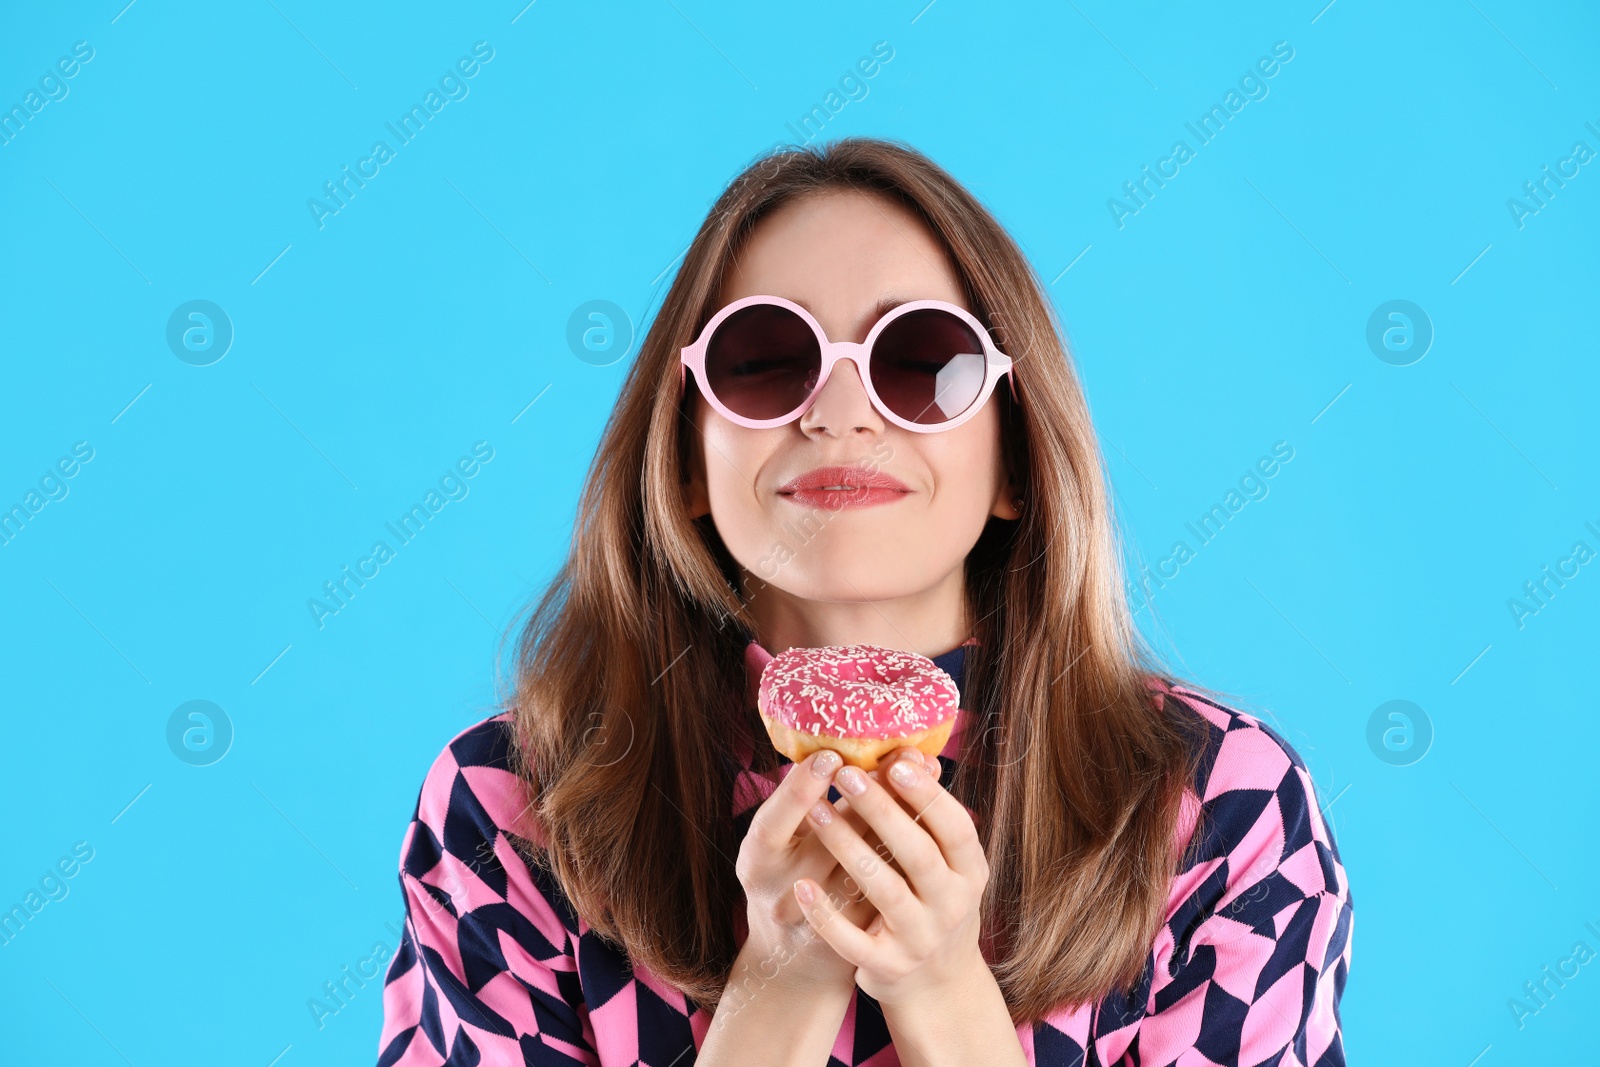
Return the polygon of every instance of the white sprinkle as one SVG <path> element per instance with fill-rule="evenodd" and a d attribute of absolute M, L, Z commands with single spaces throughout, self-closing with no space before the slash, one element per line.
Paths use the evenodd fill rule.
<path fill-rule="evenodd" d="M 960 694 L 952 678 L 927 657 L 884 647 L 859 644 L 816 648 L 791 648 L 775 657 L 764 667 L 760 681 L 760 704 L 767 714 L 792 728 L 835 736 L 897 737 L 928 729 L 957 714 Z"/>

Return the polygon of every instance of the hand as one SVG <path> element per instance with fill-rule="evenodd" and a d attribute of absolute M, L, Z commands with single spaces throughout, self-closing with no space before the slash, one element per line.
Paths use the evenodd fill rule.
<path fill-rule="evenodd" d="M 736 873 L 746 893 L 749 934 L 740 955 L 761 965 L 764 977 L 793 985 L 830 989 L 846 996 L 853 987 L 854 966 L 840 957 L 828 942 L 817 936 L 814 923 L 809 923 L 793 893 L 796 880 L 805 879 L 838 914 L 856 922 L 871 922 L 877 911 L 856 882 L 813 832 L 806 813 L 817 803 L 835 813 L 835 824 L 856 827 L 852 832 L 873 834 L 844 797 L 831 806 L 826 798 L 833 774 L 842 764 L 837 752 L 821 751 L 794 765 L 754 815 L 736 860 Z"/>
<path fill-rule="evenodd" d="M 904 1003 L 937 990 L 957 988 L 980 968 L 987 972 L 979 947 L 980 903 L 990 873 L 971 813 L 939 784 L 939 761 L 908 748 L 895 753 L 887 772 L 888 785 L 847 765 L 836 772 L 834 783 L 887 848 L 874 848 L 850 820 L 835 818 L 820 821 L 808 814 L 815 836 L 863 888 L 879 915 L 863 927 L 848 910 L 842 912 L 811 884 L 812 902 L 801 900 L 809 924 L 855 969 L 854 983 L 884 1005 Z"/>

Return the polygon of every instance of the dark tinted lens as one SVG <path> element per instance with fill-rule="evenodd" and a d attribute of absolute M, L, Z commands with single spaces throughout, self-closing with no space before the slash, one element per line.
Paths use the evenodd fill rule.
<path fill-rule="evenodd" d="M 931 308 L 909 312 L 892 321 L 877 338 L 870 361 L 873 387 L 889 409 L 911 423 L 938 424 L 957 417 L 977 400 L 984 381 L 986 368 L 984 348 L 973 330 L 961 319 L 947 311 Z"/>
<path fill-rule="evenodd" d="M 820 351 L 815 334 L 800 317 L 785 307 L 768 304 L 755 304 L 735 312 L 720 324 L 707 345 L 705 367 L 709 388 L 728 409 L 748 419 L 763 420 L 781 417 L 798 408 L 814 386 L 820 370 Z"/>

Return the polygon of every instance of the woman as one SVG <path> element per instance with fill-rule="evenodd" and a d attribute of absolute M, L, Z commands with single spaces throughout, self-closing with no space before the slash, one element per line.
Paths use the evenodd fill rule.
<path fill-rule="evenodd" d="M 925 157 L 892 142 L 855 139 L 762 158 L 729 186 L 699 231 L 628 375 L 584 490 L 570 556 L 526 625 L 507 709 L 457 735 L 428 772 L 401 853 L 407 933 L 386 975 L 380 1064 L 833 1064 L 1344 1063 L 1338 1009 L 1350 959 L 1352 912 L 1348 883 L 1302 760 L 1274 730 L 1157 668 L 1132 625 L 1089 411 L 1041 287 L 1016 244 L 969 193 Z M 773 750 L 755 709 L 755 680 L 769 657 L 785 649 L 862 642 L 927 654 L 958 683 L 963 709 L 939 759 L 904 750 L 869 776 L 818 753 L 795 765 Z"/>

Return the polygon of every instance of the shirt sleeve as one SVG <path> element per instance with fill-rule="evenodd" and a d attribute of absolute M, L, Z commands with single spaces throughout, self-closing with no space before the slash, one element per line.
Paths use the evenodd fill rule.
<path fill-rule="evenodd" d="M 1271 1063 L 1304 1067 L 1344 1067 L 1339 1005 L 1351 963 L 1353 911 L 1348 882 L 1330 831 L 1321 814 L 1309 774 L 1294 749 L 1258 721 L 1240 719 L 1225 734 L 1202 804 L 1205 859 L 1182 874 L 1168 923 L 1159 931 L 1145 995 L 1119 1004 L 1121 1019 L 1101 1020 L 1101 1029 L 1133 1027 L 1123 1064 L 1190 1067 Z"/>
<path fill-rule="evenodd" d="M 446 749 L 427 777 L 403 846 L 399 878 L 406 915 L 401 940 L 385 977 L 378 1067 L 440 1067 L 483 1063 L 537 1065 L 541 1067 L 599 1067 L 569 931 L 539 885 L 493 822 Z"/>

